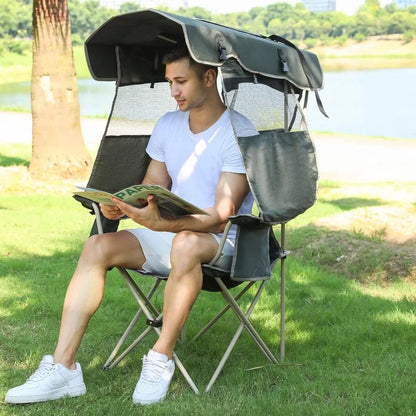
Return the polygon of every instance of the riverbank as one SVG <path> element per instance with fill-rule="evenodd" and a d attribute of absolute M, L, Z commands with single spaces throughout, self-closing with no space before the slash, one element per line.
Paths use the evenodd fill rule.
<path fill-rule="evenodd" d="M 315 144 L 320 176 L 321 180 L 329 180 L 345 182 L 416 182 L 416 165 L 414 161 L 416 153 L 416 140 L 376 138 L 372 137 L 312 132 L 312 136 Z M 6 143 L 21 143 L 30 144 L 32 140 L 31 131 L 31 117 L 30 113 L 0 112 L 0 124 L 2 128 L 0 132 L 0 145 Z M 81 118 L 81 124 L 84 140 L 87 146 L 92 152 L 96 151 L 104 131 L 107 120 L 95 118 Z"/>
<path fill-rule="evenodd" d="M 355 70 L 366 69 L 382 69 L 395 68 L 416 67 L 416 38 L 410 42 L 405 42 L 400 35 L 387 35 L 383 36 L 376 36 L 370 37 L 360 43 L 349 38 L 343 45 L 336 45 L 318 46 L 310 50 L 319 57 L 323 71 Z"/>

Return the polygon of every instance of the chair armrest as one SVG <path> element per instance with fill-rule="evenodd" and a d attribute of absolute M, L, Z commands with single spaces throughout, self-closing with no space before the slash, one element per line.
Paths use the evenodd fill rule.
<path fill-rule="evenodd" d="M 238 214 L 240 215 L 236 215 L 228 217 L 230 222 L 233 224 L 240 226 L 253 227 L 262 227 L 266 225 L 268 225 L 268 223 L 263 221 L 261 218 L 252 214 Z"/>

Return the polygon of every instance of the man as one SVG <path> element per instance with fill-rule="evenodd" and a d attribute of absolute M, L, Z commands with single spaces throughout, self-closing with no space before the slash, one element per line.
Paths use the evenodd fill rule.
<path fill-rule="evenodd" d="M 163 324 L 160 337 L 143 360 L 142 372 L 133 394 L 133 402 L 143 404 L 155 403 L 165 399 L 175 366 L 172 356 L 176 341 L 202 286 L 202 273 L 201 264 L 210 262 L 217 250 L 220 237 L 229 216 L 238 212 L 249 213 L 253 202 L 230 120 L 230 112 L 234 126 L 240 136 L 249 136 L 257 133 L 252 124 L 240 114 L 227 110 L 218 93 L 216 85 L 217 72 L 215 68 L 199 64 L 193 61 L 185 47 L 179 47 L 165 57 L 165 75 L 179 110 L 165 114 L 156 124 L 147 149 L 151 159 L 143 183 L 161 185 L 206 210 L 211 215 L 190 215 L 172 219 L 161 217 L 155 199 L 150 195 L 144 208 L 135 208 L 114 198 L 115 206 L 101 205 L 103 216 L 114 220 L 126 215 L 145 228 L 127 230 L 90 237 L 85 244 L 65 298 L 60 332 L 54 355 L 44 357 L 37 371 L 22 385 L 8 391 L 5 401 L 9 403 L 26 403 L 51 400 L 66 396 L 79 396 L 86 392 L 81 367 L 76 361 L 76 354 L 91 317 L 101 303 L 107 270 L 115 266 L 147 270 L 168 277 L 164 293 Z M 232 233 L 217 264 L 230 268 L 233 247 Z"/>

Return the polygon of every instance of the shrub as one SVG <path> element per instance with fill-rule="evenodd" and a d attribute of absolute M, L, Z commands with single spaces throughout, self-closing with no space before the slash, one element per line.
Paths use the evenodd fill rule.
<path fill-rule="evenodd" d="M 305 45 L 307 49 L 310 49 L 316 46 L 317 44 L 317 39 L 313 38 L 308 38 L 304 40 Z"/>
<path fill-rule="evenodd" d="M 403 33 L 403 40 L 407 43 L 411 42 L 414 38 L 415 37 L 415 33 L 411 30 L 408 30 Z"/>
<path fill-rule="evenodd" d="M 362 33 L 359 32 L 354 35 L 354 40 L 357 42 L 361 42 L 365 40 L 366 39 L 366 35 Z"/>
<path fill-rule="evenodd" d="M 30 40 L 24 39 L 7 39 L 2 42 L 2 46 L 4 50 L 13 53 L 20 55 L 25 55 L 26 53 L 31 51 L 32 45 Z"/>

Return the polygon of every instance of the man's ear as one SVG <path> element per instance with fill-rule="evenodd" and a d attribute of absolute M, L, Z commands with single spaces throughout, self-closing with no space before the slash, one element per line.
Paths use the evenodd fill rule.
<path fill-rule="evenodd" d="M 217 74 L 215 70 L 211 68 L 204 72 L 203 79 L 206 85 L 207 86 L 211 86 L 216 83 Z"/>

